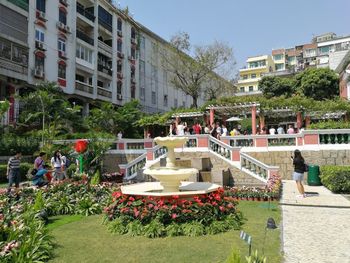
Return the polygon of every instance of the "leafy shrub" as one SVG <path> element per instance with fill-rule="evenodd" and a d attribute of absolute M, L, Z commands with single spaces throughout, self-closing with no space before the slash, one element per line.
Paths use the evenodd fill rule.
<path fill-rule="evenodd" d="M 250 256 L 246 256 L 247 263 L 266 263 L 267 261 L 266 257 L 262 255 L 259 255 L 257 250 L 255 250 L 255 252 Z"/>
<path fill-rule="evenodd" d="M 178 236 L 184 235 L 183 234 L 183 230 L 181 225 L 176 223 L 171 223 L 173 224 L 168 225 L 165 230 L 166 231 L 166 235 L 171 237 Z"/>
<path fill-rule="evenodd" d="M 186 223 L 182 225 L 183 232 L 185 236 L 196 237 L 196 236 L 200 236 L 205 234 L 205 229 L 203 225 L 201 223 L 197 222 L 192 222 L 190 223 Z"/>
<path fill-rule="evenodd" d="M 72 163 L 67 169 L 66 172 L 66 174 L 68 178 L 72 178 L 74 175 L 77 169 L 77 165 Z"/>
<path fill-rule="evenodd" d="M 100 184 L 101 180 L 101 174 L 99 169 L 98 169 L 93 176 L 91 180 L 91 184 L 93 185 L 97 185 Z"/>
<path fill-rule="evenodd" d="M 162 237 L 164 233 L 164 225 L 157 220 L 153 220 L 152 222 L 144 227 L 144 235 L 149 238 L 153 238 Z"/>
<path fill-rule="evenodd" d="M 83 199 L 78 202 L 78 208 L 77 212 L 80 214 L 87 216 L 101 213 L 101 208 L 99 204 L 98 203 L 94 203 L 92 199 L 88 197 Z"/>
<path fill-rule="evenodd" d="M 44 203 L 42 192 L 43 191 L 37 191 L 35 200 L 34 207 L 33 206 L 34 211 L 39 211 L 43 209 L 45 204 Z"/>
<path fill-rule="evenodd" d="M 216 234 L 227 231 L 229 229 L 229 225 L 226 224 L 226 221 L 213 221 L 210 225 L 205 228 L 207 234 Z"/>
<path fill-rule="evenodd" d="M 28 172 L 32 167 L 33 169 L 33 164 L 27 163 L 21 163 L 20 168 L 20 175 L 21 181 L 22 181 L 26 180 L 26 176 Z M 6 176 L 7 168 L 7 164 L 3 164 L 5 165 L 0 165 L 0 183 L 4 183 L 8 181 L 7 177 Z"/>
<path fill-rule="evenodd" d="M 39 150 L 40 140 L 40 138 L 34 137 L 20 137 L 16 135 L 10 134 L 4 134 L 6 135 L 2 135 L 2 137 L 0 141 L 0 155 L 5 156 L 11 155 L 15 153 L 13 152 L 19 150 L 21 151 L 23 155 L 31 155 L 35 152 Z"/>
<path fill-rule="evenodd" d="M 334 166 L 328 165 L 330 166 L 323 166 L 320 168 L 321 172 L 320 176 L 322 184 L 330 190 L 335 193 L 343 193 L 350 194 L 350 166 Z"/>
<path fill-rule="evenodd" d="M 321 129 L 346 129 L 350 128 L 350 122 L 328 120 L 326 121 L 321 121 L 317 123 L 313 123 L 309 125 L 308 129 L 314 130 Z"/>
<path fill-rule="evenodd" d="M 113 233 L 120 235 L 125 234 L 127 231 L 127 229 L 123 222 L 124 221 L 120 218 L 117 219 L 112 221 L 108 224 L 108 230 Z"/>
<path fill-rule="evenodd" d="M 126 227 L 126 233 L 131 236 L 135 236 L 142 235 L 143 231 L 143 227 L 141 223 L 142 222 L 136 221 L 131 221 L 133 222 L 129 222 Z"/>

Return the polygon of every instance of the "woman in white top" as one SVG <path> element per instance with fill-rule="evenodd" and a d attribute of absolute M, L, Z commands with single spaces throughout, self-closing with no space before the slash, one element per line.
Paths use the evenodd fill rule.
<path fill-rule="evenodd" d="M 184 125 L 183 122 L 180 122 L 180 124 L 177 124 L 176 128 L 177 130 L 177 135 L 183 136 L 184 135 L 184 131 L 187 126 L 186 123 Z"/>
<path fill-rule="evenodd" d="M 54 152 L 54 156 L 51 159 L 51 164 L 54 169 L 53 180 L 54 181 L 58 180 L 59 181 L 64 179 L 64 175 L 62 172 L 62 168 L 64 164 L 63 163 L 59 149 Z"/>

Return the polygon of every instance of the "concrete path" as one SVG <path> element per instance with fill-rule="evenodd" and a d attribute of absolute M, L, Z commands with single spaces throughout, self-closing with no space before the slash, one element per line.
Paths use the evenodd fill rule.
<path fill-rule="evenodd" d="M 320 195 L 314 195 L 302 199 L 295 196 L 298 195 L 295 183 L 294 181 L 283 181 L 283 194 L 281 202 L 283 220 L 282 225 L 282 246 L 286 263 L 350 263 L 350 201 L 340 195 L 333 194 L 323 186 L 313 187 L 315 186 L 305 186 L 306 192 L 316 192 Z"/>

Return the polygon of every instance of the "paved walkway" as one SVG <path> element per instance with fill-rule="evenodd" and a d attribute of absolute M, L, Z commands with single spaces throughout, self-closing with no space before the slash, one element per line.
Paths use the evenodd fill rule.
<path fill-rule="evenodd" d="M 350 263 L 350 201 L 340 195 L 333 194 L 323 186 L 313 187 L 315 186 L 305 186 L 306 192 L 316 192 L 319 194 L 301 199 L 295 196 L 298 195 L 295 183 L 294 181 L 283 181 L 283 195 L 281 200 L 283 221 L 282 230 L 283 252 L 284 250 L 285 263 Z"/>

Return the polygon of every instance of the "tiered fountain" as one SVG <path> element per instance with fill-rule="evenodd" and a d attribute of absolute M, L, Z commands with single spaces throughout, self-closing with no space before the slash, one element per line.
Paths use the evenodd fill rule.
<path fill-rule="evenodd" d="M 174 148 L 183 146 L 187 142 L 188 138 L 186 137 L 158 137 L 153 140 L 159 145 L 166 147 L 168 150 L 165 167 L 160 167 L 147 169 L 143 172 L 159 181 L 157 182 L 149 182 L 130 185 L 122 186 L 121 190 L 123 194 L 150 196 L 169 196 L 176 195 L 185 197 L 200 194 L 206 194 L 215 191 L 220 187 L 219 185 L 205 182 L 186 182 L 191 176 L 197 174 L 198 170 L 194 168 L 190 168 L 176 167 L 175 162 L 175 155 Z"/>

